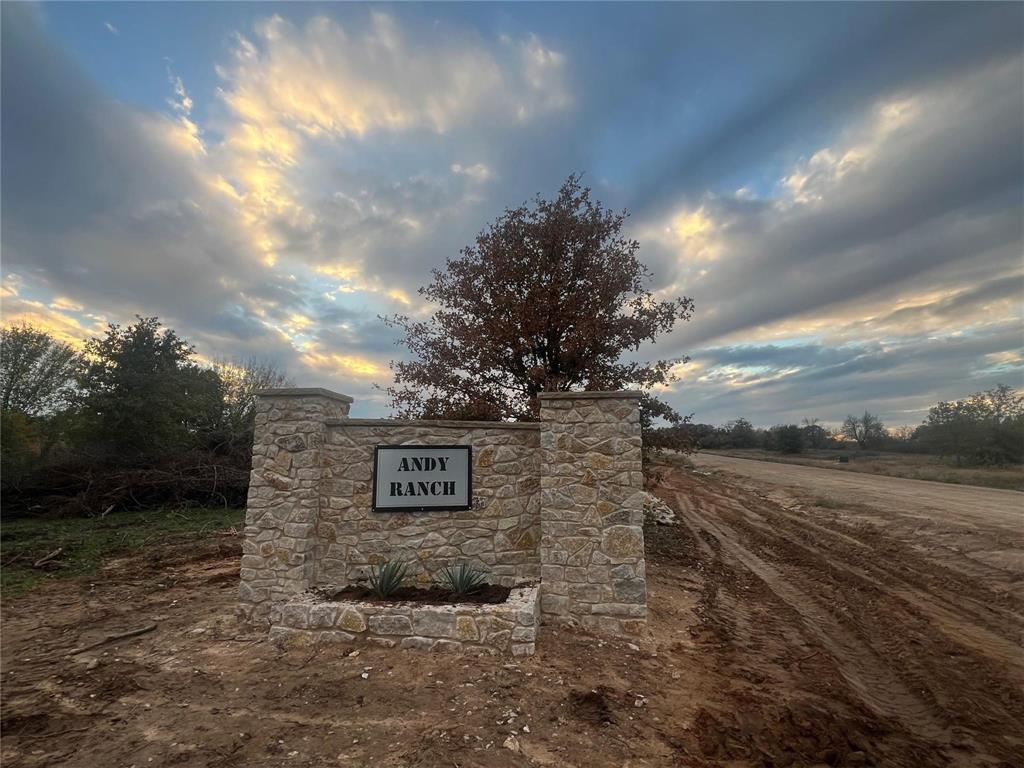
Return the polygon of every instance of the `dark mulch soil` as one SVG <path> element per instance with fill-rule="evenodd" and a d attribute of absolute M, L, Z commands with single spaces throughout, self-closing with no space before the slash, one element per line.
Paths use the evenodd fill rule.
<path fill-rule="evenodd" d="M 510 587 L 486 584 L 473 594 L 457 597 L 448 590 L 438 586 L 422 588 L 418 587 L 402 587 L 396 590 L 386 599 L 381 599 L 368 587 L 357 585 L 350 585 L 340 589 L 317 588 L 312 590 L 315 595 L 326 601 L 337 601 L 346 600 L 376 602 L 387 604 L 399 602 L 411 602 L 434 605 L 458 604 L 498 604 L 506 602 L 511 591 Z"/>

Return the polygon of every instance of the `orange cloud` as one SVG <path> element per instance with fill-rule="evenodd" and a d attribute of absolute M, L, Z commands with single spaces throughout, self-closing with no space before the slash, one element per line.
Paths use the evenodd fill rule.
<path fill-rule="evenodd" d="M 5 300 L 2 315 L 2 322 L 4 326 L 27 324 L 49 333 L 58 340 L 78 348 L 89 338 L 102 335 L 106 328 L 106 318 L 87 314 L 88 321 L 83 321 L 73 316 L 63 309 L 55 307 L 56 301 L 49 306 L 42 302 L 12 297 Z"/>
<path fill-rule="evenodd" d="M 315 370 L 332 375 L 341 375 L 359 378 L 366 378 L 390 375 L 386 365 L 362 356 L 322 351 L 319 345 L 314 343 L 300 357 L 301 361 Z"/>

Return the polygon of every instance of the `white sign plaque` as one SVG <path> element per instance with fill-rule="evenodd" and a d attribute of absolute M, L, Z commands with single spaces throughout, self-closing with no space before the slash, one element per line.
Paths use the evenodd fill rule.
<path fill-rule="evenodd" d="M 468 510 L 472 508 L 472 446 L 375 446 L 373 492 L 373 511 L 449 511 Z"/>

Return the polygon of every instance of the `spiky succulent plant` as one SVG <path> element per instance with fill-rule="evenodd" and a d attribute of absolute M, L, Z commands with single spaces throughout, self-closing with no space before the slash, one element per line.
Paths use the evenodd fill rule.
<path fill-rule="evenodd" d="M 449 566 L 442 569 L 439 574 L 439 582 L 455 596 L 460 597 L 472 594 L 480 590 L 485 582 L 486 574 L 482 570 L 474 568 L 465 563 L 458 566 Z"/>
<path fill-rule="evenodd" d="M 379 598 L 383 599 L 393 594 L 405 579 L 408 565 L 404 562 L 400 561 L 387 560 L 378 565 L 372 567 L 369 579 L 370 588 Z"/>

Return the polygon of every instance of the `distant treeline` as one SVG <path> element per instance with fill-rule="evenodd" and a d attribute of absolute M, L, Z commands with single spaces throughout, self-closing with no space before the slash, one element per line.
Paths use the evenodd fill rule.
<path fill-rule="evenodd" d="M 154 318 L 141 318 L 129 326 L 110 325 L 101 337 L 90 339 L 79 350 L 28 324 L 0 330 L 0 498 L 3 514 L 103 514 L 111 510 L 198 505 L 244 505 L 248 488 L 256 390 L 291 385 L 284 371 L 270 363 L 253 360 L 203 364 L 196 359 L 194 347 Z M 797 453 L 809 449 L 850 450 L 863 449 L 934 453 L 961 464 L 998 465 L 1024 461 L 1024 399 L 1008 386 L 1002 385 L 957 401 L 937 403 L 917 429 L 888 430 L 873 413 L 848 417 L 840 430 L 832 433 L 814 418 L 761 430 L 742 417 L 723 426 L 692 423 L 655 398 L 645 397 L 640 407 L 646 449 L 750 449 Z M 657 420 L 672 426 L 655 428 Z"/>
<path fill-rule="evenodd" d="M 255 360 L 199 364 L 192 346 L 154 318 L 140 318 L 127 328 L 111 324 L 103 336 L 86 341 L 81 351 L 55 339 L 51 334 L 25 324 L 0 330 L 0 472 L 3 514 L 101 514 L 114 509 L 136 509 L 166 506 L 244 505 L 248 485 L 255 401 L 254 392 L 262 388 L 288 385 L 286 374 L 272 364 Z"/>
<path fill-rule="evenodd" d="M 757 449 L 793 454 L 812 449 L 843 451 L 866 450 L 932 454 L 947 458 L 958 465 L 995 466 L 1024 462 L 1024 398 L 1009 386 L 1000 385 L 993 389 L 976 393 L 957 401 L 940 402 L 930 409 L 926 421 L 917 427 L 888 429 L 876 415 L 866 411 L 862 416 L 848 416 L 840 429 L 834 431 L 822 426 L 818 418 L 804 418 L 801 424 L 784 424 L 766 428 L 755 427 L 747 419 L 739 418 L 722 426 L 688 423 L 661 429 L 657 438 L 666 442 L 687 443 L 698 449 Z"/>

